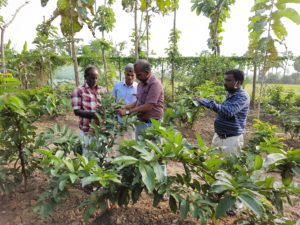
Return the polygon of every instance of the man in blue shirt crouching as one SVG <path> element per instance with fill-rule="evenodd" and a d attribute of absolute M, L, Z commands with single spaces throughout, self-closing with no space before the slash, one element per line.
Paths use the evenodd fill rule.
<path fill-rule="evenodd" d="M 221 104 L 217 104 L 214 100 L 210 100 L 206 99 L 196 96 L 195 99 L 202 105 L 216 112 L 217 113 L 217 117 L 214 124 L 215 133 L 212 141 L 212 145 L 221 147 L 225 154 L 231 154 L 239 156 L 240 151 L 243 147 L 244 143 L 244 139 L 243 135 L 245 131 L 247 116 L 249 109 L 250 98 L 248 94 L 242 87 L 244 79 L 244 73 L 239 70 L 235 69 L 229 71 L 225 73 L 224 86 L 228 93 L 225 101 Z"/>

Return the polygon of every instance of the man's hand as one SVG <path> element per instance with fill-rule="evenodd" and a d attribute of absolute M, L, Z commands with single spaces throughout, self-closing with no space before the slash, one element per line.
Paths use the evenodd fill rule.
<path fill-rule="evenodd" d="M 126 114 L 126 110 L 121 108 L 119 109 L 117 109 L 116 112 L 118 114 L 121 116 L 125 116 Z"/>
<path fill-rule="evenodd" d="M 198 101 L 199 102 L 204 98 L 198 97 L 200 96 L 196 96 L 192 99 Z"/>

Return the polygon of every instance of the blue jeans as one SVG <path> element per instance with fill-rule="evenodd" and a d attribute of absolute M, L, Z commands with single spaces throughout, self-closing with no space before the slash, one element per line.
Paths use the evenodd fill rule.
<path fill-rule="evenodd" d="M 152 123 L 150 122 L 142 122 L 136 126 L 135 135 L 135 139 L 138 140 L 140 139 L 140 137 L 145 129 L 152 126 Z"/>
<path fill-rule="evenodd" d="M 150 122 L 141 122 L 140 124 L 136 126 L 136 128 L 135 133 L 137 142 L 140 138 L 144 130 L 147 129 L 147 128 L 152 126 L 152 123 Z M 164 179 L 166 179 L 167 175 L 167 165 L 165 164 L 161 164 L 162 169 L 164 174 Z M 162 142 L 161 138 L 159 138 L 159 139 L 155 141 L 158 142 Z"/>

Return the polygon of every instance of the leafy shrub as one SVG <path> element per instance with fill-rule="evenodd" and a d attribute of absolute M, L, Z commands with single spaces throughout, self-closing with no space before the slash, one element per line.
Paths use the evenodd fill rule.
<path fill-rule="evenodd" d="M 300 103 L 299 98 L 294 91 L 289 91 L 285 94 L 283 86 L 274 86 L 276 87 L 269 88 L 267 92 L 267 96 L 265 97 L 264 104 L 265 111 L 270 114 L 275 116 L 278 121 L 284 129 L 286 133 L 289 133 L 292 139 L 299 137 L 300 131 L 300 115 L 299 113 L 300 109 L 299 105 Z"/>
<path fill-rule="evenodd" d="M 119 206 L 127 206 L 132 199 L 135 203 L 143 190 L 149 193 L 153 193 L 153 205 L 157 206 L 165 193 L 169 195 L 169 206 L 174 213 L 178 211 L 184 219 L 189 213 L 203 224 L 207 224 L 209 219 L 215 225 L 238 201 L 244 205 L 243 211 L 248 218 L 241 222 L 251 224 L 279 224 L 280 218 L 274 216 L 283 214 L 283 200 L 293 194 L 299 195 L 300 190 L 293 178 L 300 175 L 299 150 L 281 148 L 277 144 L 266 149 L 262 147 L 260 152 L 244 150 L 239 157 L 231 157 L 223 153 L 217 148 L 210 148 L 206 147 L 201 137 L 197 135 L 198 145 L 192 145 L 185 140 L 181 133 L 171 128 L 163 127 L 157 121 L 153 121 L 153 127 L 146 129 L 146 135 L 161 137 L 159 141 L 151 141 L 147 139 L 123 142 L 120 150 L 121 156 L 111 160 L 110 167 L 99 168 L 96 160 L 87 161 L 84 157 L 78 156 L 74 159 L 66 157 L 61 153 L 55 156 L 48 152 L 43 152 L 46 171 L 57 171 L 52 173 L 54 188 L 46 192 L 51 199 L 58 198 L 57 194 L 65 191 L 67 185 L 75 182 L 74 178 L 100 185 L 82 205 L 85 209 L 85 215 L 86 219 L 94 213 L 96 209 L 106 210 L 108 206 L 108 201 Z M 183 172 L 165 177 L 161 163 L 176 162 L 182 166 Z M 258 126 L 262 135 L 272 136 L 274 130 L 261 122 Z M 263 138 L 259 145 L 268 142 L 268 138 Z M 281 174 L 281 180 L 277 179 L 276 173 Z M 38 212 L 48 212 L 49 208 Z M 292 221 L 284 221 L 288 224 L 293 224 Z M 268 131 L 263 132 L 264 126 Z"/>
<path fill-rule="evenodd" d="M 6 192 L 11 190 L 11 185 L 15 180 L 15 187 L 23 181 L 26 189 L 27 184 L 27 179 L 36 168 L 38 165 L 38 159 L 32 155 L 39 147 L 42 142 L 35 142 L 37 128 L 32 124 L 44 115 L 57 115 L 61 112 L 59 107 L 62 105 L 61 98 L 57 97 L 53 89 L 45 88 L 43 89 L 22 91 L 15 95 L 10 95 L 0 96 L 0 157 L 1 161 L 0 166 L 0 174 L 2 186 L 2 191 Z M 67 142 L 65 139 L 63 142 Z"/>
<path fill-rule="evenodd" d="M 224 100 L 225 92 L 224 87 L 216 85 L 215 83 L 210 81 L 206 81 L 205 83 L 197 87 L 192 90 L 189 88 L 184 86 L 178 88 L 178 94 L 176 94 L 176 98 L 174 102 L 168 104 L 168 108 L 165 110 L 164 119 L 164 123 L 169 124 L 178 121 L 183 124 L 187 123 L 190 125 L 192 125 L 205 109 L 204 107 L 200 107 L 200 103 L 192 99 L 197 96 L 214 100 L 219 103 Z"/>

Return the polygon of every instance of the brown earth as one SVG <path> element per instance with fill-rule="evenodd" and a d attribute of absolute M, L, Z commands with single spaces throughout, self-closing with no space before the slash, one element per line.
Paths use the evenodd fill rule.
<path fill-rule="evenodd" d="M 37 217 L 32 210 L 36 203 L 40 194 L 47 189 L 48 180 L 41 172 L 36 172 L 29 181 L 28 189 L 25 193 L 22 187 L 21 187 L 13 193 L 6 195 L 0 195 L 0 225 L 48 225 L 52 224 L 59 225 L 64 224 L 76 225 L 85 224 L 82 217 L 82 209 L 77 208 L 80 204 L 87 196 L 81 189 L 70 187 L 70 197 L 63 202 L 49 218 L 42 220 Z M 99 212 L 86 224 L 101 225 L 185 225 L 190 225 L 199 224 L 194 219 L 190 218 L 182 220 L 179 215 L 172 213 L 168 206 L 168 202 L 161 202 L 158 208 L 152 207 L 151 196 L 143 194 L 142 199 L 137 203 L 124 208 L 113 208 L 102 214 Z M 182 128 L 181 130 L 184 136 L 191 142 L 195 142 L 195 132 L 199 133 L 207 144 L 210 144 L 213 134 L 213 123 L 215 114 L 208 113 L 203 119 L 201 119 L 191 128 Z M 72 128 L 75 132 L 78 132 L 77 118 L 71 114 L 50 119 L 45 117 L 40 121 L 35 124 L 40 132 L 47 128 L 52 126 L 57 123 L 67 125 Z M 285 203 L 285 207 L 286 211 L 285 216 L 291 219 L 296 220 L 300 218 L 300 197 L 292 197 L 292 201 L 294 202 L 294 206 L 290 206 Z M 252 137 L 254 130 L 251 125 L 253 116 L 250 113 L 245 140 L 247 141 Z M 168 172 L 172 174 L 180 173 L 182 169 L 178 163 L 170 163 L 168 166 Z M 232 217 L 228 216 L 220 222 L 225 225 L 236 224 L 238 217 Z"/>

